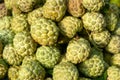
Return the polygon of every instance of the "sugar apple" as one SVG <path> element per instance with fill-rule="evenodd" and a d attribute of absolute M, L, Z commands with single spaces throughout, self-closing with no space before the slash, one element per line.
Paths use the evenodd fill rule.
<path fill-rule="evenodd" d="M 7 9 L 6 8 L 4 3 L 0 3 L 0 18 L 8 15 L 9 13 Z"/>
<path fill-rule="evenodd" d="M 97 50 L 93 48 L 92 48 L 90 57 L 86 60 L 84 62 L 80 63 L 78 67 L 80 72 L 84 74 L 85 76 L 93 78 L 97 77 L 102 75 L 105 69 L 105 60 L 104 62 L 102 53 Z"/>
<path fill-rule="evenodd" d="M 13 42 L 14 34 L 15 36 L 14 32 L 10 31 L 12 30 L 7 29 L 3 30 L 0 30 L 0 39 L 5 47 L 6 44 L 12 43 Z"/>
<path fill-rule="evenodd" d="M 82 0 L 68 0 L 67 5 L 68 9 L 67 9 L 70 14 L 75 17 L 80 17 L 85 13 L 85 9 L 82 4 Z"/>
<path fill-rule="evenodd" d="M 10 16 L 5 16 L 1 18 L 0 19 L 0 30 L 6 29 L 10 29 L 11 27 L 11 21 L 12 17 Z"/>
<path fill-rule="evenodd" d="M 63 62 L 59 64 L 54 67 L 53 72 L 53 80 L 78 80 L 79 74 L 78 70 L 77 70 L 76 66 L 69 62 Z"/>
<path fill-rule="evenodd" d="M 27 19 L 29 24 L 32 25 L 34 22 L 35 21 L 39 18 L 41 18 L 43 16 L 42 7 L 40 7 L 36 9 L 31 12 L 28 13 L 28 18 Z"/>
<path fill-rule="evenodd" d="M 55 23 L 51 20 L 49 20 L 44 18 L 41 18 L 37 19 L 33 25 L 32 24 L 30 28 L 32 28 L 30 30 L 32 38 L 39 44 L 42 45 L 52 45 L 56 43 L 59 35 L 59 30 Z"/>
<path fill-rule="evenodd" d="M 97 32 L 92 32 L 90 35 L 90 41 L 94 43 L 99 47 L 102 48 L 107 47 L 105 46 L 109 43 L 111 36 L 110 38 L 111 35 L 108 30 L 103 30 L 105 31 Z"/>
<path fill-rule="evenodd" d="M 120 80 L 120 68 L 119 68 L 115 66 L 110 66 L 107 70 L 107 77 L 108 75 L 107 80 Z"/>
<path fill-rule="evenodd" d="M 77 80 L 92 80 L 92 79 L 84 77 L 79 77 L 79 79 Z"/>
<path fill-rule="evenodd" d="M 53 46 L 42 46 L 38 48 L 36 52 L 36 57 L 39 62 L 45 67 L 48 68 L 53 68 L 58 62 L 60 58 L 60 51 L 57 47 Z"/>
<path fill-rule="evenodd" d="M 23 59 L 22 56 L 20 56 L 14 48 L 12 44 L 9 44 L 5 46 L 3 52 L 3 59 L 10 65 L 20 65 Z"/>
<path fill-rule="evenodd" d="M 22 12 L 19 8 L 15 7 L 13 7 L 12 10 L 12 16 L 14 16 L 22 14 Z"/>
<path fill-rule="evenodd" d="M 111 52 L 109 53 L 115 54 L 120 53 L 120 36 L 116 35 L 112 35 L 109 43 L 106 47 L 106 49 L 105 47 L 106 51 Z"/>
<path fill-rule="evenodd" d="M 85 61 L 88 57 L 91 49 L 90 43 L 85 39 L 81 37 L 80 39 L 74 39 L 70 41 L 67 47 L 66 55 L 66 59 L 69 61 L 70 61 L 75 64 Z"/>
<path fill-rule="evenodd" d="M 23 31 L 28 31 L 29 27 L 27 21 L 27 15 L 23 14 L 18 15 L 14 16 L 13 17 L 11 21 L 11 29 L 16 33 Z"/>
<path fill-rule="evenodd" d="M 12 4 L 13 0 L 4 0 L 5 6 L 8 10 L 11 10 L 12 8 Z"/>
<path fill-rule="evenodd" d="M 97 12 L 86 12 L 82 17 L 83 22 L 84 26 L 85 29 L 95 32 L 99 32 L 103 30 L 105 28 L 106 24 L 105 19 L 101 13 Z"/>
<path fill-rule="evenodd" d="M 56 21 L 60 21 L 63 17 L 65 14 L 67 8 L 66 3 L 67 0 L 46 0 L 46 2 L 43 7 L 43 16 L 46 18 Z"/>
<path fill-rule="evenodd" d="M 113 32 L 115 35 L 119 35 L 120 37 L 120 20 L 119 20 L 116 27 L 115 31 Z"/>
<path fill-rule="evenodd" d="M 25 64 L 22 64 L 20 67 L 19 71 L 18 72 L 18 80 L 44 80 L 45 76 L 45 69 L 41 66 L 39 62 L 35 60 L 31 60 L 33 61 L 29 61 Z"/>
<path fill-rule="evenodd" d="M 18 0 L 17 3 L 17 5 L 22 12 L 28 12 L 32 11 L 35 5 L 39 3 L 39 1 L 42 1 L 40 0 Z"/>
<path fill-rule="evenodd" d="M 8 66 L 5 61 L 1 58 L 0 59 L 0 79 L 2 79 L 6 76 L 8 68 Z"/>
<path fill-rule="evenodd" d="M 85 8 L 90 11 L 99 11 L 105 4 L 104 0 L 82 0 L 82 3 Z"/>
<path fill-rule="evenodd" d="M 119 66 L 120 68 L 120 54 L 114 54 L 111 58 L 110 60 L 111 64 L 112 65 Z"/>
<path fill-rule="evenodd" d="M 13 40 L 13 44 L 15 49 L 19 55 L 21 55 L 22 57 L 26 57 L 25 56 L 34 54 L 34 53 L 36 50 L 37 45 L 36 44 L 32 38 L 29 32 L 23 31 L 18 33 L 17 33 L 14 38 Z"/>
<path fill-rule="evenodd" d="M 60 30 L 62 34 L 70 38 L 73 38 L 77 32 L 82 30 L 83 27 L 82 22 L 81 20 L 72 16 L 67 16 L 63 18 L 64 19 L 60 21 L 58 25 L 59 25 Z"/>
<path fill-rule="evenodd" d="M 18 66 L 11 66 L 8 70 L 8 78 L 11 80 L 17 80 L 18 76 L 18 72 L 20 67 Z"/>

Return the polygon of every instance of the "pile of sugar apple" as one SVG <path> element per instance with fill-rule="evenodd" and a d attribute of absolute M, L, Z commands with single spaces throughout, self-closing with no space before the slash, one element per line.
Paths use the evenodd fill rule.
<path fill-rule="evenodd" d="M 4 0 L 0 0 L 0 80 L 120 80 L 120 0 Z"/>

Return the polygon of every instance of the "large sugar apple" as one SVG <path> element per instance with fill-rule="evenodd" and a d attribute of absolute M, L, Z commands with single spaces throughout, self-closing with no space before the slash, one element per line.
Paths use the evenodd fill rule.
<path fill-rule="evenodd" d="M 120 54 L 114 54 L 111 58 L 110 63 L 111 61 L 111 65 L 114 65 L 120 67 Z"/>

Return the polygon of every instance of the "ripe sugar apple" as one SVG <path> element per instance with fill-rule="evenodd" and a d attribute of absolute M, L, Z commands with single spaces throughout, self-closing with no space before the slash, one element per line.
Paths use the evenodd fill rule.
<path fill-rule="evenodd" d="M 2 79 L 6 76 L 8 68 L 8 66 L 5 61 L 1 58 L 0 59 L 0 79 Z"/>
<path fill-rule="evenodd" d="M 105 60 L 104 62 L 102 53 L 93 48 L 92 48 L 90 57 L 86 60 L 84 62 L 80 63 L 78 67 L 80 72 L 84 74 L 85 76 L 93 78 L 97 77 L 102 75 L 105 69 Z"/>
<path fill-rule="evenodd" d="M 67 16 L 63 18 L 64 19 L 59 22 L 59 27 L 62 34 L 70 38 L 73 38 L 78 31 L 81 31 L 83 27 L 82 22 L 80 19 L 70 16 Z"/>
<path fill-rule="evenodd" d="M 0 3 L 0 18 L 8 15 L 9 12 L 8 11 L 6 8 L 4 3 Z"/>
<path fill-rule="evenodd" d="M 64 16 L 67 9 L 67 8 L 66 4 L 67 0 L 46 0 L 46 2 L 43 7 L 43 16 L 46 18 L 56 21 L 60 21 L 63 17 Z"/>
<path fill-rule="evenodd" d="M 11 66 L 8 70 L 8 78 L 11 80 L 17 80 L 18 76 L 18 72 L 20 67 L 18 66 Z"/>
<path fill-rule="evenodd" d="M 91 80 L 93 79 L 83 77 L 79 77 L 79 79 L 77 80 Z"/>
<path fill-rule="evenodd" d="M 17 5 L 22 12 L 28 12 L 32 11 L 34 7 L 40 0 L 18 0 L 17 3 Z"/>
<path fill-rule="evenodd" d="M 20 65 L 23 59 L 22 56 L 19 55 L 14 48 L 12 44 L 9 44 L 5 46 L 3 52 L 3 59 L 10 65 Z"/>
<path fill-rule="evenodd" d="M 106 47 L 106 51 L 111 52 L 109 53 L 115 54 L 120 53 L 120 36 L 114 35 L 112 35 L 109 43 Z"/>
<path fill-rule="evenodd" d="M 23 14 L 18 15 L 14 16 L 13 17 L 11 21 L 11 29 L 16 33 L 24 31 L 28 31 L 29 27 L 27 21 L 27 15 Z"/>
<path fill-rule="evenodd" d="M 42 7 L 40 7 L 36 9 L 31 12 L 28 13 L 28 18 L 27 19 L 29 24 L 32 25 L 34 22 L 35 21 L 39 18 L 41 18 L 43 16 Z"/>
<path fill-rule="evenodd" d="M 59 60 L 61 55 L 60 56 L 60 51 L 57 47 L 53 46 L 42 46 L 38 48 L 36 52 L 36 57 L 39 62 L 45 67 L 48 68 L 52 68 L 57 64 Z"/>
<path fill-rule="evenodd" d="M 84 28 L 91 31 L 96 32 L 100 32 L 105 28 L 106 24 L 105 19 L 101 13 L 95 12 L 86 12 L 82 17 Z M 90 0 L 88 0 L 88 1 L 89 1 Z"/>
<path fill-rule="evenodd" d="M 6 44 L 8 44 L 13 42 L 14 35 L 15 35 L 11 30 L 7 29 L 3 30 L 0 30 L 0 39 L 5 47 Z"/>
<path fill-rule="evenodd" d="M 99 11 L 105 4 L 104 0 L 82 0 L 82 3 L 85 8 L 90 11 Z"/>
<path fill-rule="evenodd" d="M 66 55 L 66 59 L 71 62 L 75 64 L 85 61 L 88 57 L 91 49 L 90 43 L 85 39 L 83 38 L 79 38 L 81 39 L 74 39 L 70 41 L 67 47 Z"/>
<path fill-rule="evenodd" d="M 42 45 L 52 45 L 56 43 L 59 35 L 59 30 L 55 23 L 53 21 L 43 18 L 39 18 L 39 20 L 38 18 L 32 26 L 31 24 L 31 30 L 30 30 L 32 38 L 39 44 Z"/>
<path fill-rule="evenodd" d="M 111 58 L 110 60 L 111 64 L 116 66 L 120 67 L 120 54 L 114 54 Z"/>
<path fill-rule="evenodd" d="M 13 43 L 14 47 L 18 54 L 22 56 L 22 57 L 26 57 L 25 56 L 34 54 L 34 53 L 36 50 L 37 45 L 36 44 L 32 38 L 29 32 L 23 31 L 24 32 L 17 33 L 14 38 L 13 41 Z"/>
<path fill-rule="evenodd" d="M 90 41 L 94 43 L 99 47 L 102 48 L 107 47 L 105 46 L 109 43 L 111 36 L 110 38 L 110 34 L 108 30 L 105 30 L 101 32 L 92 32 L 90 35 Z"/>
<path fill-rule="evenodd" d="M 26 64 L 22 64 L 19 70 L 18 75 L 18 80 L 44 80 L 45 76 L 45 71 L 43 67 L 42 67 L 38 61 L 34 60 L 30 61 L 29 60 Z"/>
<path fill-rule="evenodd" d="M 12 17 L 10 16 L 5 16 L 1 18 L 0 19 L 0 30 L 6 29 L 10 29 L 11 27 L 11 21 Z"/>
<path fill-rule="evenodd" d="M 119 68 L 115 66 L 110 66 L 107 70 L 107 77 L 108 75 L 107 80 L 120 80 L 120 68 Z"/>
<path fill-rule="evenodd" d="M 78 70 L 77 70 L 76 66 L 69 62 L 63 62 L 59 64 L 54 67 L 53 72 L 53 80 L 78 80 L 79 74 Z"/>
<path fill-rule="evenodd" d="M 67 5 L 68 9 L 67 9 L 70 14 L 75 17 L 80 17 L 85 13 L 85 9 L 82 4 L 82 0 L 68 0 Z"/>

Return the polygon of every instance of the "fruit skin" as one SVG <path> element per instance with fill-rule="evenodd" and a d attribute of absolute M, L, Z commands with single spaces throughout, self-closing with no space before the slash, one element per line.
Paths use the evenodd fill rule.
<path fill-rule="evenodd" d="M 15 35 L 11 30 L 7 29 L 3 30 L 0 30 L 0 40 L 1 40 L 3 45 L 5 46 L 5 45 L 13 42 L 14 35 Z"/>
<path fill-rule="evenodd" d="M 94 48 L 92 48 L 90 57 L 86 60 L 84 62 L 80 63 L 78 67 L 80 72 L 84 74 L 85 76 L 93 78 L 97 77 L 102 75 L 105 69 L 105 62 L 104 62 L 102 53 Z"/>
<path fill-rule="evenodd" d="M 0 19 L 0 30 L 9 29 L 11 28 L 11 21 L 12 17 L 10 16 L 5 16 L 1 18 Z"/>
<path fill-rule="evenodd" d="M 60 21 L 58 25 L 59 25 L 60 30 L 63 35 L 68 37 L 69 38 L 73 38 L 74 37 L 76 33 L 81 31 L 83 27 L 82 25 L 82 21 L 79 19 L 75 17 L 71 16 L 67 16 L 65 17 Z"/>
<path fill-rule="evenodd" d="M 67 60 L 75 64 L 85 61 L 88 57 L 91 49 L 90 43 L 85 39 L 81 37 L 80 39 L 74 39 L 70 41 L 67 47 L 66 58 Z"/>
<path fill-rule="evenodd" d="M 5 46 L 3 52 L 3 59 L 10 65 L 20 65 L 23 59 L 22 56 L 18 55 L 18 54 L 14 48 L 12 44 L 9 44 Z"/>
<path fill-rule="evenodd" d="M 40 0 L 18 0 L 17 3 L 18 8 L 23 12 L 28 12 L 32 11 L 34 7 L 38 2 Z"/>
<path fill-rule="evenodd" d="M 75 67 L 72 63 L 68 62 L 63 62 L 59 64 L 54 67 L 53 72 L 53 80 L 78 80 L 79 74 L 78 69 L 77 71 L 76 65 Z"/>
<path fill-rule="evenodd" d="M 34 53 L 36 50 L 37 45 L 36 44 L 32 38 L 29 32 L 23 31 L 24 32 L 17 33 L 14 38 L 13 41 L 13 45 L 18 54 L 22 56 L 22 57 L 26 57 L 25 56 L 34 54 Z"/>
<path fill-rule="evenodd" d="M 100 32 L 105 28 L 106 24 L 105 19 L 101 13 L 95 12 L 87 12 L 82 16 L 83 24 L 85 29 L 88 30 L 95 32 Z"/>
<path fill-rule="evenodd" d="M 58 22 L 62 19 L 65 14 L 67 8 L 66 3 L 68 1 L 64 0 L 56 0 L 58 1 L 54 0 L 46 0 L 46 2 L 43 7 L 43 15 L 44 17 Z"/>
<path fill-rule="evenodd" d="M 111 35 L 108 30 L 103 30 L 105 31 L 97 32 L 92 32 L 90 35 L 90 41 L 94 43 L 99 47 L 102 48 L 107 47 L 105 46 L 109 43 L 111 36 L 110 38 Z"/>
<path fill-rule="evenodd" d="M 115 31 L 113 32 L 115 35 L 119 35 L 120 37 L 120 20 L 119 20 L 116 27 Z"/>
<path fill-rule="evenodd" d="M 33 25 L 31 25 L 30 29 L 31 27 L 30 32 L 32 37 L 38 44 L 43 45 L 52 45 L 56 43 L 59 35 L 59 30 L 55 23 L 51 20 L 50 20 L 43 18 L 39 18 L 40 19 L 37 19 Z"/>
<path fill-rule="evenodd" d="M 19 14 L 21 15 L 17 15 L 13 16 L 12 20 L 11 21 L 11 29 L 16 33 L 24 31 L 28 31 L 29 27 L 27 21 L 27 15 L 23 14 Z"/>
<path fill-rule="evenodd" d="M 68 0 L 67 5 L 68 9 L 67 9 L 70 14 L 75 17 L 80 17 L 85 13 L 85 9 L 82 4 L 82 0 Z"/>
<path fill-rule="evenodd" d="M 110 66 L 107 70 L 107 76 L 108 74 L 107 80 L 120 80 L 120 68 L 119 68 L 115 66 Z"/>
<path fill-rule="evenodd" d="M 4 0 L 5 6 L 8 10 L 11 10 L 12 8 L 12 0 Z"/>
<path fill-rule="evenodd" d="M 18 72 L 20 67 L 18 66 L 11 66 L 8 70 L 8 78 L 11 80 L 17 80 L 18 76 Z"/>
<path fill-rule="evenodd" d="M 8 66 L 5 61 L 1 58 L 0 59 L 0 79 L 2 79 L 6 76 L 8 68 Z"/>
<path fill-rule="evenodd" d="M 120 67 L 120 54 L 114 54 L 111 58 L 110 63 L 111 61 L 111 65 L 114 65 Z"/>
<path fill-rule="evenodd" d="M 31 12 L 28 13 L 28 17 L 27 18 L 28 22 L 30 25 L 34 24 L 34 21 L 37 20 L 37 19 L 42 17 L 43 15 L 42 7 L 40 7 L 36 9 Z"/>
<path fill-rule="evenodd" d="M 52 68 L 57 64 L 59 60 L 61 55 L 60 52 L 60 51 L 57 47 L 53 46 L 42 46 L 38 48 L 36 52 L 36 57 L 39 62 L 46 68 Z"/>
<path fill-rule="evenodd" d="M 82 3 L 85 8 L 90 11 L 99 11 L 105 4 L 104 0 L 82 0 Z"/>
<path fill-rule="evenodd" d="M 117 54 L 120 53 L 120 36 L 116 35 L 112 35 L 109 43 L 106 47 L 105 49 L 107 49 L 105 50 L 113 54 Z"/>
<path fill-rule="evenodd" d="M 28 61 L 26 64 L 22 64 L 20 67 L 18 74 L 18 80 L 33 80 L 31 79 L 38 80 L 44 80 L 45 76 L 45 70 L 40 64 L 37 60 L 31 60 L 33 61 Z"/>

